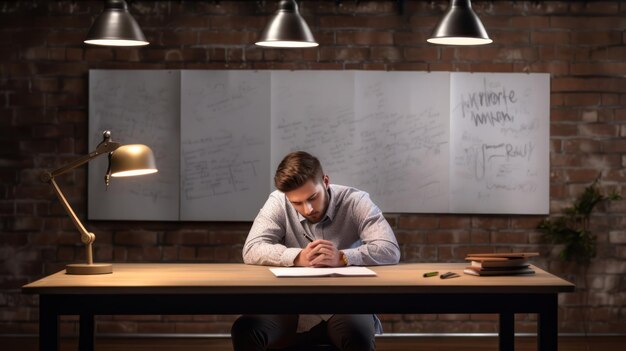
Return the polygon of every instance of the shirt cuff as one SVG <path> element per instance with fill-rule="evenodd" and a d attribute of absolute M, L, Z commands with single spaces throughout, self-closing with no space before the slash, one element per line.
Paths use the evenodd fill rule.
<path fill-rule="evenodd" d="M 294 260 L 302 250 L 301 248 L 288 248 L 283 251 L 283 252 L 281 256 L 281 265 L 284 266 L 294 266 L 295 264 Z"/>

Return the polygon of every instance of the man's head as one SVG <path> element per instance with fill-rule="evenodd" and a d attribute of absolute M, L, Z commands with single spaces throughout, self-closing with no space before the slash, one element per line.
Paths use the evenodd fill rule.
<path fill-rule="evenodd" d="M 327 190 L 329 182 L 329 177 L 324 175 L 320 162 L 317 158 L 303 151 L 299 151 L 290 153 L 282 160 L 277 169 L 274 179 L 275 185 L 278 190 L 284 192 L 287 198 L 297 211 L 310 222 L 315 223 L 319 222 L 324 217 L 328 204 L 329 196 Z"/>

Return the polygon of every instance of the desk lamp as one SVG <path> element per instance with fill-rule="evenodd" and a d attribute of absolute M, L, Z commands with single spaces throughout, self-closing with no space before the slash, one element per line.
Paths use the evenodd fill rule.
<path fill-rule="evenodd" d="M 103 140 L 96 148 L 96 150 L 69 163 L 56 170 L 43 172 L 40 177 L 42 181 L 50 184 L 81 236 L 81 240 L 86 249 L 86 263 L 76 264 L 70 264 L 66 266 L 66 273 L 84 275 L 112 273 L 112 264 L 104 263 L 97 264 L 93 263 L 92 244 L 95 240 L 95 235 L 87 231 L 69 204 L 56 182 L 55 178 L 80 166 L 101 155 L 108 154 L 109 160 L 109 166 L 105 178 L 105 184 L 108 188 L 110 181 L 110 177 L 122 177 L 149 174 L 157 172 L 154 156 L 151 149 L 144 145 L 139 144 L 123 145 L 117 142 L 111 141 L 111 131 L 104 131 Z"/>

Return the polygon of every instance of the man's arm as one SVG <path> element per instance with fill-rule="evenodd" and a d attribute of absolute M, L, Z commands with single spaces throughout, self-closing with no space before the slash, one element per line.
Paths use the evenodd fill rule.
<path fill-rule="evenodd" d="M 392 229 L 384 217 L 381 210 L 372 202 L 367 193 L 362 193 L 359 199 L 354 202 L 354 214 L 355 218 L 358 222 L 360 238 L 364 244 L 356 248 L 346 249 L 341 250 L 346 256 L 350 265 L 379 265 L 398 264 L 400 257 L 400 252 L 398 244 Z"/>
<path fill-rule="evenodd" d="M 288 248 L 285 246 L 286 222 L 284 208 L 279 197 L 276 193 L 272 193 L 255 219 L 244 245 L 243 252 L 244 263 L 248 264 L 282 266 L 293 266 L 296 257 L 302 249 L 298 248 Z"/>

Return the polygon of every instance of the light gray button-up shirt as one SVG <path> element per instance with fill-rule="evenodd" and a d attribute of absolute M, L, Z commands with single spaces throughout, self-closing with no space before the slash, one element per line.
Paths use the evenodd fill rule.
<path fill-rule="evenodd" d="M 350 265 L 381 265 L 398 263 L 400 256 L 399 248 L 394 233 L 380 210 L 370 199 L 368 193 L 350 187 L 329 184 L 330 201 L 324 219 L 314 225 L 310 223 L 293 208 L 285 194 L 279 191 L 273 191 L 256 218 L 246 240 L 243 250 L 244 262 L 248 264 L 283 266 L 293 266 L 295 258 L 309 242 L 306 235 L 314 239 L 324 239 L 332 242 L 346 255 Z"/>
<path fill-rule="evenodd" d="M 345 254 L 350 265 L 378 265 L 395 264 L 399 262 L 400 252 L 394 233 L 380 210 L 370 199 L 367 193 L 357 189 L 340 185 L 329 184 L 330 201 L 324 218 L 318 223 L 310 223 L 293 208 L 285 194 L 279 191 L 272 192 L 256 218 L 246 240 L 243 250 L 243 260 L 247 264 L 282 266 L 293 266 L 295 258 L 309 242 L 306 236 L 316 239 L 322 239 L 330 241 Z M 308 327 L 311 323 L 305 323 L 301 315 L 298 331 L 304 326 Z M 377 319 L 377 332 L 381 332 L 380 324 Z"/>

